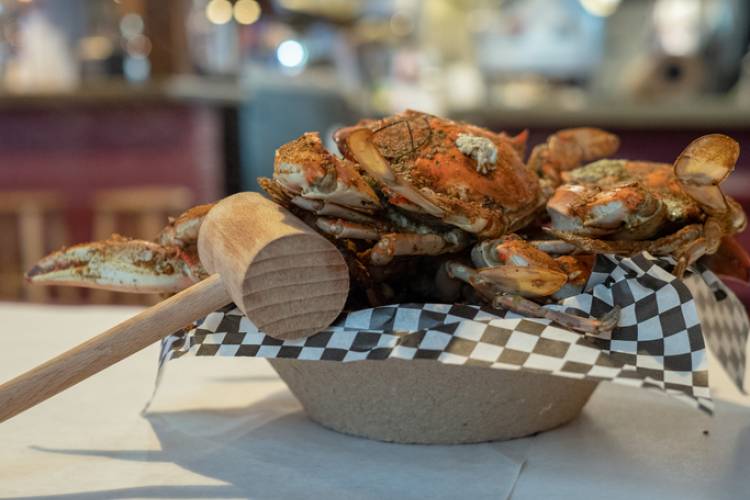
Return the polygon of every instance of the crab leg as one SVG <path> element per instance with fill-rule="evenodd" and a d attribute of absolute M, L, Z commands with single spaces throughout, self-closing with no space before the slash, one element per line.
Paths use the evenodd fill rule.
<path fill-rule="evenodd" d="M 500 309 L 506 309 L 527 316 L 548 319 L 566 328 L 595 336 L 605 336 L 616 326 L 619 319 L 619 308 L 615 307 L 599 319 L 585 318 L 567 313 L 542 307 L 538 304 L 521 296 L 507 293 L 501 286 L 487 279 L 474 269 L 456 262 L 448 262 L 446 268 L 450 276 L 467 283 L 488 300 L 491 301 L 493 307 Z"/>
<path fill-rule="evenodd" d="M 446 233 L 431 233 L 427 234 L 411 233 L 391 233 L 383 235 L 370 252 L 370 262 L 375 265 L 385 265 L 391 262 L 396 256 L 417 255 L 437 255 L 456 252 L 468 246 L 468 240 L 461 231 L 451 231 Z"/>
<path fill-rule="evenodd" d="M 714 253 L 717 249 L 709 248 L 705 235 L 706 225 L 691 224 L 670 235 L 654 240 L 637 241 L 627 240 L 603 240 L 595 239 L 549 228 L 544 228 L 547 232 L 570 243 L 579 249 L 586 252 L 622 255 L 627 256 L 646 251 L 659 256 L 675 256 L 677 263 L 672 273 L 679 278 L 682 277 L 687 267 L 706 254 Z M 721 234 L 709 238 L 710 241 L 721 241 Z M 707 222 L 710 227 L 714 223 Z"/>
<path fill-rule="evenodd" d="M 381 237 L 379 231 L 374 227 L 369 225 L 357 223 L 342 219 L 333 219 L 321 217 L 316 219 L 315 223 L 318 228 L 325 233 L 338 238 L 346 238 L 366 240 L 377 240 Z"/>
<path fill-rule="evenodd" d="M 333 219 L 320 217 L 315 222 L 318 228 L 325 233 L 338 238 L 347 238 L 365 240 L 378 240 L 369 253 L 370 262 L 375 265 L 382 266 L 391 262 L 395 257 L 411 255 L 437 255 L 459 251 L 468 245 L 468 240 L 463 232 L 456 230 L 443 233 L 398 233 L 394 232 L 384 233 L 376 227 L 357 223 L 342 219 Z"/>
<path fill-rule="evenodd" d="M 197 261 L 175 246 L 165 247 L 153 242 L 129 239 L 116 235 L 108 240 L 81 244 L 62 249 L 43 258 L 25 275 L 29 281 L 36 284 L 77 286 L 135 293 L 170 293 L 180 291 L 205 277 L 206 273 Z"/>
<path fill-rule="evenodd" d="M 586 252 L 623 255 L 631 255 L 644 250 L 646 246 L 645 242 L 626 240 L 602 240 L 578 235 L 568 231 L 561 231 L 547 226 L 544 230 L 555 237 L 563 240 L 575 246 L 579 249 Z"/>
<path fill-rule="evenodd" d="M 532 240 L 528 242 L 536 248 L 548 254 L 566 255 L 574 253 L 577 249 L 576 246 L 566 241 L 559 239 L 553 240 Z"/>
<path fill-rule="evenodd" d="M 703 226 L 699 224 L 692 224 L 682 228 L 675 233 L 653 240 L 636 241 L 632 240 L 602 240 L 578 235 L 568 231 L 561 231 L 551 227 L 544 228 L 545 231 L 585 252 L 621 255 L 632 255 L 646 250 L 656 255 L 669 255 L 678 251 L 685 243 L 703 237 Z"/>
<path fill-rule="evenodd" d="M 738 232 L 732 227 L 733 221 L 733 215 L 729 213 L 722 218 L 709 216 L 701 228 L 701 235 L 696 238 L 684 239 L 684 244 L 672 252 L 676 255 L 677 263 L 674 274 L 681 278 L 687 268 L 703 256 L 717 253 L 726 236 Z M 654 251 L 658 256 L 659 252 L 665 250 L 661 248 Z M 726 199 L 733 204 L 733 200 Z M 729 202 L 727 206 L 732 206 Z M 744 212 L 742 216 L 744 219 Z"/>
<path fill-rule="evenodd" d="M 160 244 L 166 246 L 172 245 L 181 247 L 193 244 L 197 241 L 200 227 L 205 217 L 213 206 L 213 204 L 203 204 L 191 208 L 178 216 L 179 217 L 169 219 L 169 224 L 162 230 L 157 239 Z"/>
<path fill-rule="evenodd" d="M 740 146 L 733 138 L 720 134 L 710 134 L 699 138 L 690 143 L 675 161 L 674 166 L 675 174 L 684 191 L 703 206 L 704 210 L 711 215 L 722 215 L 729 210 L 727 201 L 719 186 L 732 172 L 739 156 Z"/>
<path fill-rule="evenodd" d="M 355 222 L 374 224 L 375 220 L 371 217 L 351 209 L 347 207 L 319 200 L 311 199 L 300 196 L 293 196 L 289 202 L 307 211 L 320 215 L 342 218 Z"/>
<path fill-rule="evenodd" d="M 193 207 L 169 222 L 154 242 L 127 238 L 115 234 L 107 240 L 80 244 L 61 249 L 41 259 L 25 276 L 34 284 L 76 286 L 137 293 L 175 293 L 208 276 L 198 260 L 196 242 L 201 223 L 213 205 L 208 204 Z"/>

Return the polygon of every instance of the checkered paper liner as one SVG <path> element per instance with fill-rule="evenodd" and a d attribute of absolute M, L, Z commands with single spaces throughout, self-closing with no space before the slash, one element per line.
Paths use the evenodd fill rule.
<path fill-rule="evenodd" d="M 263 334 L 232 304 L 209 315 L 191 327 L 163 340 L 160 363 L 186 355 L 207 356 L 242 356 L 342 362 L 393 359 L 427 359 L 446 364 L 529 371 L 570 378 L 612 382 L 625 385 L 658 389 L 708 413 L 713 409 L 708 383 L 708 364 L 704 339 L 741 390 L 744 377 L 749 325 L 745 309 L 733 293 L 710 271 L 696 266 L 682 281 L 670 274 L 674 262 L 644 254 L 631 258 L 599 255 L 584 292 L 549 307 L 589 317 L 599 317 L 617 304 L 621 309 L 619 323 L 608 338 L 586 336 L 551 324 L 548 320 L 526 318 L 512 312 L 474 305 L 404 304 L 385 306 L 344 313 L 329 328 L 307 338 L 292 340 L 279 340 Z"/>

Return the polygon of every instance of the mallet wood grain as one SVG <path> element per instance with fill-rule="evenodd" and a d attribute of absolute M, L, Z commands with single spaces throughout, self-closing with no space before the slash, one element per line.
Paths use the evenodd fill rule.
<path fill-rule="evenodd" d="M 213 274 L 205 280 L 167 299 L 126 321 L 0 386 L 0 423 L 70 387 L 233 301 L 261 331 L 277 338 L 296 338 L 309 335 L 329 325 L 343 309 L 349 287 L 347 266 L 343 258 L 333 245 L 283 208 L 255 193 L 240 193 L 220 201 L 208 214 L 201 227 L 198 244 L 201 263 Z"/>

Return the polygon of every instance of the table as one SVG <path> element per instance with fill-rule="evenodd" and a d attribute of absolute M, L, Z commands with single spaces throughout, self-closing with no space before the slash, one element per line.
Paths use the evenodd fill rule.
<path fill-rule="evenodd" d="M 379 443 L 333 433 L 305 419 L 299 405 L 264 360 L 246 358 L 184 358 L 169 363 L 160 386 L 147 413 L 140 414 L 154 389 L 158 349 L 155 345 L 0 426 L 0 498 L 91 499 L 140 498 L 322 498 L 335 499 L 416 498 L 568 499 L 595 498 L 618 499 L 645 498 L 715 499 L 746 498 L 750 489 L 750 398 L 741 395 L 717 366 L 710 374 L 717 405 L 713 419 L 655 392 L 604 384 L 599 387 L 579 419 L 562 429 L 511 442 L 455 446 L 416 446 Z M 0 303 L 0 380 L 6 380 L 138 312 L 134 307 L 72 306 L 46 306 Z"/>

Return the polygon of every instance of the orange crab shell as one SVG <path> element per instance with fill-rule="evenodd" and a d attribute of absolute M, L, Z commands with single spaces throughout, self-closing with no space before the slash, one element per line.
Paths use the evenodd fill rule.
<path fill-rule="evenodd" d="M 522 157 L 528 133 L 524 132 L 513 138 L 502 133 L 498 134 L 476 126 L 460 123 L 414 111 L 406 112 L 381 120 L 365 120 L 337 132 L 334 138 L 345 157 L 352 157 L 347 149 L 346 138 L 352 131 L 366 127 L 373 131 L 373 142 L 382 156 L 388 161 L 393 172 L 402 179 L 433 199 L 448 215 L 486 221 L 486 226 L 478 225 L 477 233 L 485 237 L 499 236 L 525 225 L 544 200 L 537 174 L 523 164 Z M 478 171 L 476 161 L 460 151 L 456 143 L 460 134 L 482 137 L 490 140 L 497 150 L 497 158 L 492 170 L 484 174 Z M 388 200 L 398 205 L 399 199 Z"/>

